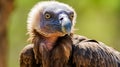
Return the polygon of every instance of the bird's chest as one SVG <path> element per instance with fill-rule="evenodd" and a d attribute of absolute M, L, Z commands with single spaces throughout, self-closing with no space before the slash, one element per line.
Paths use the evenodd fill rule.
<path fill-rule="evenodd" d="M 36 57 L 36 58 L 40 59 L 38 60 L 41 64 L 41 67 L 71 67 L 71 65 L 69 65 L 69 61 L 68 63 L 70 56 L 71 50 L 71 46 L 66 45 L 63 44 L 55 46 L 53 50 L 49 51 L 45 48 L 44 47 L 43 45 L 39 45 L 39 49 L 35 52 L 39 52 L 35 54 L 37 54 Z"/>

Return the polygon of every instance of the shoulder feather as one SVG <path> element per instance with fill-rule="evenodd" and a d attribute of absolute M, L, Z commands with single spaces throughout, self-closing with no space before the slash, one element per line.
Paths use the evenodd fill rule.
<path fill-rule="evenodd" d="M 77 35 L 73 36 L 73 44 L 74 42 L 73 47 L 73 61 L 76 65 L 76 67 L 82 67 L 80 66 L 85 67 L 90 67 L 88 66 L 93 67 L 119 67 L 120 61 L 120 52 L 117 51 L 112 48 L 105 45 L 104 43 L 96 41 L 96 40 L 89 39 L 85 37 Z"/>

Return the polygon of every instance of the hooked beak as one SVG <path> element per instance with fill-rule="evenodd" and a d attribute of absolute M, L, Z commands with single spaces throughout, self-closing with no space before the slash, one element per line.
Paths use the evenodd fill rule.
<path fill-rule="evenodd" d="M 61 29 L 63 33 L 70 35 L 71 31 L 72 23 L 68 16 L 65 14 L 60 14 L 59 16 L 59 20 L 61 25 Z"/>

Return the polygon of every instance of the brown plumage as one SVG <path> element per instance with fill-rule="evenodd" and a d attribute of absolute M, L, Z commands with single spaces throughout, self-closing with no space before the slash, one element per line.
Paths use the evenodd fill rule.
<path fill-rule="evenodd" d="M 75 35 L 72 33 L 75 22 L 75 12 L 72 8 L 67 5 L 55 1 L 52 1 L 48 2 L 43 2 L 39 3 L 34 7 L 30 13 L 28 21 L 28 33 L 30 36 L 29 41 L 32 43 L 23 48 L 23 49 L 20 54 L 20 67 L 120 67 L 120 52 L 117 51 L 112 48 L 105 45 L 101 42 L 95 41 L 97 40 L 92 40 L 85 37 L 79 35 Z M 59 29 L 59 24 L 57 27 L 53 28 L 55 25 L 49 28 L 49 26 L 42 28 L 45 24 L 54 24 L 50 21 L 53 19 L 50 18 L 53 18 L 53 14 L 52 15 L 48 13 L 46 14 L 45 12 L 45 20 L 42 20 L 44 16 L 44 11 L 50 10 L 47 8 L 49 8 L 53 11 L 55 11 L 51 13 L 59 13 L 57 15 L 62 12 L 61 11 L 66 13 L 68 11 L 72 11 L 74 15 L 67 13 L 67 15 L 61 18 L 56 20 L 64 20 L 64 17 L 69 16 L 71 17 L 69 18 L 63 22 L 62 22 L 64 27 L 65 28 L 60 27 L 60 29 Z M 72 26 L 70 24 L 66 26 L 64 26 L 64 24 L 68 24 L 67 22 L 65 23 L 64 22 L 69 20 L 71 18 Z M 71 30 L 69 30 L 69 25 L 71 28 Z M 42 27 L 42 23 L 44 22 L 43 26 Z M 51 22 L 47 23 L 49 21 Z M 54 22 L 56 21 L 55 19 Z M 57 21 L 56 23 L 58 24 Z M 38 25 L 41 24 L 40 26 Z M 59 32 L 58 29 L 60 30 Z M 60 14 L 59 16 L 61 16 Z M 62 34 L 61 32 L 62 30 Z M 70 35 L 69 33 L 70 31 Z M 58 7 L 60 8 L 57 8 Z M 47 18 L 47 21 L 46 20 Z M 54 30 L 56 31 L 53 31 Z M 51 31 L 53 32 L 50 32 Z"/>

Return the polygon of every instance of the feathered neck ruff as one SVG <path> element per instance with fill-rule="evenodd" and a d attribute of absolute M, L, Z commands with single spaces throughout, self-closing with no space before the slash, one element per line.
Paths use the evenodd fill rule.
<path fill-rule="evenodd" d="M 56 40 L 55 45 L 52 49 L 51 51 L 47 51 L 43 46 L 45 44 L 42 44 L 42 39 L 44 39 L 44 36 L 40 35 L 37 31 L 34 30 L 30 35 L 29 41 L 33 44 L 34 44 L 33 50 L 35 55 L 36 63 L 40 64 L 38 63 L 42 64 L 43 67 L 58 67 L 56 66 L 65 67 L 63 66 L 68 64 L 68 61 L 71 55 L 72 49 L 72 45 L 73 41 L 72 43 L 72 37 L 71 39 L 72 35 L 73 34 L 69 35 L 66 35 L 62 37 L 60 37 Z"/>

